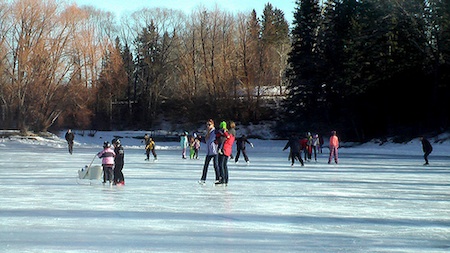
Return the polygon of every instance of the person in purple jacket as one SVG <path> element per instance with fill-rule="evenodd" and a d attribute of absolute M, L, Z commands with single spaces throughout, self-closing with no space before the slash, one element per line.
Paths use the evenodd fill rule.
<path fill-rule="evenodd" d="M 106 182 L 107 180 L 111 184 L 113 180 L 113 171 L 115 154 L 114 150 L 111 147 L 110 143 L 106 140 L 103 145 L 103 150 L 97 154 L 98 157 L 102 159 L 103 175 L 103 184 L 107 183 Z"/>
<path fill-rule="evenodd" d="M 215 176 L 216 182 L 220 182 L 221 178 L 220 177 L 220 173 L 218 163 L 218 146 L 216 142 L 216 130 L 214 126 L 214 121 L 211 119 L 209 119 L 206 124 L 207 128 L 207 133 L 204 139 L 205 144 L 206 143 L 207 147 L 207 151 L 203 168 L 203 171 L 201 179 L 198 184 L 205 184 L 208 168 L 211 160 L 213 160 L 213 164 L 215 172 Z"/>

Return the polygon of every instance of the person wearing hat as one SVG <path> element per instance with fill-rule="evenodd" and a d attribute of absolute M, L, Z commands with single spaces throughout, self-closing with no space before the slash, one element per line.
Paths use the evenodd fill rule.
<path fill-rule="evenodd" d="M 98 153 L 97 156 L 102 159 L 103 175 L 103 181 L 104 185 L 108 180 L 110 184 L 111 183 L 113 182 L 113 175 L 114 159 L 116 155 L 109 142 L 105 141 L 103 145 L 103 150 Z"/>
<path fill-rule="evenodd" d="M 112 143 L 113 143 L 114 148 L 114 152 L 116 155 L 114 161 L 114 185 L 124 185 L 124 176 L 122 171 L 124 166 L 124 149 L 119 139 L 114 139 Z"/>
<path fill-rule="evenodd" d="M 232 152 L 232 147 L 235 140 L 234 135 L 230 134 L 227 129 L 227 125 L 225 121 L 222 121 L 219 126 L 219 130 L 216 134 L 216 140 L 218 140 L 218 153 L 219 151 L 218 159 L 220 176 L 219 177 L 219 181 L 215 184 L 228 184 L 228 169 L 227 164 Z"/>

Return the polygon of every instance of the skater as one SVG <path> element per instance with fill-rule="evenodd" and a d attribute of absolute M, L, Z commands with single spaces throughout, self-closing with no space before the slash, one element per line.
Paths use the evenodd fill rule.
<path fill-rule="evenodd" d="M 195 146 L 195 140 L 194 136 L 189 136 L 189 149 L 190 159 L 194 159 L 195 157 L 195 149 L 194 144 Z"/>
<path fill-rule="evenodd" d="M 232 136 L 233 134 L 233 136 L 236 140 L 236 125 L 234 121 L 230 121 L 230 127 L 228 131 Z M 230 159 L 234 159 L 232 152 L 229 157 Z"/>
<path fill-rule="evenodd" d="M 334 156 L 335 163 L 338 164 L 338 156 L 339 140 L 336 134 L 336 131 L 332 131 L 331 134 L 331 136 L 329 142 L 329 146 L 330 152 L 329 157 L 328 164 L 331 164 L 331 161 Z"/>
<path fill-rule="evenodd" d="M 433 150 L 431 143 L 425 138 L 424 137 L 420 137 L 420 140 L 422 144 L 422 148 L 424 153 L 424 158 L 425 162 L 424 165 L 429 165 L 428 157 L 431 153 Z"/>
<path fill-rule="evenodd" d="M 308 161 L 308 140 L 305 136 L 305 138 L 303 138 L 299 140 L 300 144 L 300 148 L 301 152 L 303 152 L 304 157 L 304 161 Z"/>
<path fill-rule="evenodd" d="M 214 121 L 211 119 L 209 119 L 206 124 L 207 128 L 207 133 L 204 139 L 206 143 L 207 147 L 207 153 L 206 155 L 201 178 L 199 182 L 201 184 L 205 184 L 208 168 L 211 160 L 213 160 L 213 164 L 215 172 L 215 176 L 216 182 L 220 181 L 219 175 L 220 175 L 218 163 L 218 161 L 217 144 L 215 143 L 216 137 L 216 131 L 214 125 Z"/>
<path fill-rule="evenodd" d="M 304 166 L 304 163 L 301 157 L 300 152 L 300 141 L 298 137 L 294 134 L 291 134 L 291 136 L 289 140 L 285 146 L 283 150 L 283 151 L 287 149 L 289 146 L 290 150 L 291 165 L 293 168 L 295 161 L 295 159 L 298 159 L 301 164 L 301 166 Z"/>
<path fill-rule="evenodd" d="M 105 141 L 103 145 L 103 150 L 97 154 L 98 157 L 102 159 L 103 175 L 103 184 L 105 184 L 108 180 L 110 184 L 113 182 L 113 171 L 115 154 L 114 150 L 112 150 L 109 142 Z"/>
<path fill-rule="evenodd" d="M 227 164 L 232 151 L 232 146 L 234 142 L 234 136 L 229 133 L 227 129 L 227 125 L 225 121 L 222 121 L 219 126 L 220 130 L 218 132 L 217 130 L 216 139 L 219 144 L 218 144 L 220 148 L 219 151 L 218 159 L 220 176 L 219 177 L 219 181 L 215 183 L 217 184 L 227 184 L 228 180 L 228 169 Z"/>
<path fill-rule="evenodd" d="M 195 137 L 194 142 L 194 157 L 195 159 L 199 159 L 198 157 L 200 148 L 201 146 L 200 136 L 196 136 L 198 137 Z"/>
<path fill-rule="evenodd" d="M 323 150 L 324 140 L 322 135 L 319 135 L 319 153 L 322 154 L 323 152 Z"/>
<path fill-rule="evenodd" d="M 314 154 L 315 163 L 316 161 L 317 163 L 317 153 L 319 148 L 320 150 L 320 143 L 319 136 L 320 135 L 316 134 L 313 136 L 312 145 L 312 150 Z"/>
<path fill-rule="evenodd" d="M 151 152 L 154 158 L 154 161 L 157 161 L 157 155 L 155 149 L 156 145 L 153 139 L 146 134 L 144 137 L 145 138 L 145 142 L 146 146 L 145 145 L 146 155 L 146 161 L 149 161 L 149 157 L 150 153 Z"/>
<path fill-rule="evenodd" d="M 183 132 L 180 137 L 180 145 L 182 149 L 182 159 L 186 159 L 186 152 L 189 145 L 188 140 L 188 136 L 187 138 L 188 133 L 187 132 Z"/>
<path fill-rule="evenodd" d="M 306 137 L 307 141 L 307 148 L 306 152 L 307 150 L 308 161 L 312 160 L 312 151 L 313 141 L 313 137 L 311 133 L 309 132 L 308 132 Z"/>
<path fill-rule="evenodd" d="M 74 136 L 75 138 L 73 131 L 72 133 L 71 129 L 68 129 L 68 130 L 65 135 L 65 138 L 68 144 L 68 150 L 71 155 L 73 152 Z"/>
<path fill-rule="evenodd" d="M 124 176 L 122 171 L 124 166 L 124 149 L 119 139 L 115 139 L 112 141 L 114 148 L 114 152 L 116 155 L 114 161 L 114 185 L 123 185 L 125 184 L 124 180 Z"/>
<path fill-rule="evenodd" d="M 249 159 L 247 155 L 246 148 L 246 143 L 248 143 L 253 149 L 254 145 L 249 141 L 248 140 L 246 135 L 241 135 L 241 137 L 237 138 L 236 141 L 237 153 L 235 159 L 235 163 L 238 163 L 241 152 L 244 157 L 244 161 L 245 160 L 248 165 L 249 163 Z"/>

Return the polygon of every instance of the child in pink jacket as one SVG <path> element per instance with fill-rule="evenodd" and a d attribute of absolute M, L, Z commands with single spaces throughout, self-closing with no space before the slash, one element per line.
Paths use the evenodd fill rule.
<path fill-rule="evenodd" d="M 103 183 L 106 183 L 106 181 L 109 181 L 109 183 L 112 183 L 113 179 L 113 171 L 114 163 L 115 153 L 111 146 L 109 142 L 105 141 L 103 146 L 103 150 L 97 154 L 98 157 L 102 159 L 103 175 Z"/>

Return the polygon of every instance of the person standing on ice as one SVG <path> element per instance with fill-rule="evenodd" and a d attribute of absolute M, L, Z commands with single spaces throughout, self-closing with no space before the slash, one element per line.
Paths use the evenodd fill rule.
<path fill-rule="evenodd" d="M 74 138 L 75 138 L 74 133 L 70 130 L 72 129 L 68 129 L 68 130 L 65 135 L 65 138 L 68 144 L 68 149 L 70 154 L 74 153 L 73 152 L 73 150 Z"/>
<path fill-rule="evenodd" d="M 103 175 L 103 181 L 104 185 L 108 180 L 110 184 L 111 183 L 113 182 L 113 175 L 114 159 L 116 155 L 109 142 L 105 141 L 103 145 L 103 150 L 97 154 L 98 157 L 102 159 Z"/>
<path fill-rule="evenodd" d="M 329 157 L 328 164 L 331 164 L 331 161 L 334 156 L 335 163 L 338 164 L 338 156 L 339 140 L 337 136 L 336 131 L 332 131 L 331 134 L 331 136 L 329 142 L 329 146 L 330 152 Z"/>
<path fill-rule="evenodd" d="M 312 144 L 312 150 L 314 154 L 314 158 L 317 163 L 317 149 L 318 149 L 320 145 L 318 133 L 317 135 L 316 133 L 313 137 Z"/>
<path fill-rule="evenodd" d="M 218 133 L 216 135 L 216 140 L 219 140 L 220 150 L 218 157 L 219 169 L 220 173 L 219 180 L 216 184 L 227 184 L 228 182 L 228 169 L 227 164 L 230 156 L 232 152 L 232 146 L 234 142 L 235 138 L 234 135 L 230 134 L 227 129 L 227 125 L 225 121 L 222 121 L 219 126 L 220 130 L 216 132 Z"/>
<path fill-rule="evenodd" d="M 300 152 L 301 149 L 300 142 L 299 138 L 293 133 L 289 139 L 289 140 L 283 149 L 283 151 L 287 149 L 288 148 L 290 148 L 290 156 L 292 163 L 291 161 L 291 166 L 294 166 L 295 160 L 296 159 L 300 160 L 301 166 L 304 166 L 304 163 L 301 157 Z"/>
<path fill-rule="evenodd" d="M 115 139 L 112 141 L 114 148 L 114 152 L 116 155 L 114 159 L 114 185 L 124 185 L 124 176 L 122 171 L 124 166 L 124 149 L 119 139 Z"/>
<path fill-rule="evenodd" d="M 433 150 L 431 143 L 425 138 L 424 137 L 420 137 L 420 140 L 422 144 L 422 148 L 424 153 L 424 158 L 425 162 L 424 165 L 429 165 L 428 157 L 431 153 Z"/>
<path fill-rule="evenodd" d="M 209 119 L 206 124 L 207 128 L 207 132 L 204 141 L 206 143 L 207 147 L 207 152 L 205 158 L 202 175 L 200 180 L 198 182 L 203 185 L 205 183 L 207 175 L 208 168 L 211 160 L 213 160 L 213 164 L 215 172 L 215 178 L 217 183 L 220 179 L 219 177 L 220 175 L 218 163 L 218 153 L 217 151 L 218 147 L 216 142 L 216 130 L 214 125 L 214 121 L 211 119 Z"/>
<path fill-rule="evenodd" d="M 186 152 L 189 145 L 188 138 L 188 134 L 187 132 L 183 132 L 180 137 L 180 145 L 182 149 L 182 159 L 186 159 Z"/>

